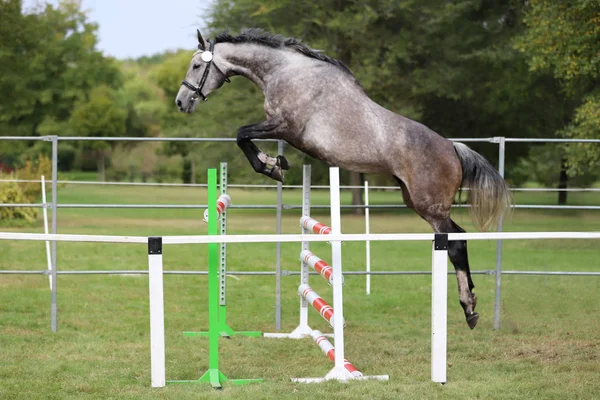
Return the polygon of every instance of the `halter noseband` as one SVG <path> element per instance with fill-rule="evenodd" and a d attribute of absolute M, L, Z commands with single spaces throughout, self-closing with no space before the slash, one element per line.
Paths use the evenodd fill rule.
<path fill-rule="evenodd" d="M 209 48 L 208 53 L 210 53 L 209 60 L 205 61 L 207 65 L 204 71 L 198 86 L 197 87 L 185 80 L 180 84 L 193 91 L 201 97 L 203 101 L 207 101 L 207 97 L 201 92 L 206 82 L 211 65 L 213 65 L 221 74 L 225 76 L 225 81 L 229 83 L 230 81 L 225 75 L 213 62 L 214 47 L 215 43 L 209 41 Z"/>

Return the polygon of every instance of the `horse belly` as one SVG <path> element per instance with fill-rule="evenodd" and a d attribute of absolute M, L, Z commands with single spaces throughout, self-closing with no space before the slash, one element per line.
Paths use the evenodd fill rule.
<path fill-rule="evenodd" d="M 354 132 L 348 130 L 344 133 L 332 131 L 325 129 L 318 130 L 305 130 L 301 136 L 301 140 L 295 141 L 289 141 L 292 145 L 310 156 L 325 162 L 332 166 L 337 166 L 352 171 L 367 173 L 385 173 L 389 172 L 385 164 L 379 154 L 380 152 L 375 142 L 363 140 L 367 135 L 358 135 Z"/>

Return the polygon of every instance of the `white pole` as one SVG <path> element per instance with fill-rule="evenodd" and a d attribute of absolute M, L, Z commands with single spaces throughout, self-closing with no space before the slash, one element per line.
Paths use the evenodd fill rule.
<path fill-rule="evenodd" d="M 448 234 L 435 234 L 435 239 L 433 243 L 432 258 L 432 312 L 431 377 L 432 381 L 444 384 L 446 380 L 447 350 L 447 305 L 448 253 L 447 248 L 448 238 Z"/>
<path fill-rule="evenodd" d="M 299 325 L 289 334 L 284 334 L 274 333 L 276 334 L 265 333 L 263 337 L 284 337 L 298 339 L 310 336 L 312 329 L 308 324 L 309 305 L 307 301 L 303 296 L 300 296 L 300 306 L 299 315 L 300 313 Z M 310 216 L 310 200 L 311 178 L 311 165 L 304 165 L 303 167 L 302 216 Z M 301 258 L 300 263 L 301 272 L 300 277 L 300 284 L 309 284 L 309 273 L 308 264 Z M 303 240 L 301 250 L 309 250 L 309 243 Z M 310 233 L 310 230 L 301 225 L 302 233 L 306 234 Z"/>
<path fill-rule="evenodd" d="M 371 269 L 370 258 L 370 241 L 365 241 L 366 245 L 366 273 L 367 271 L 366 280 L 366 293 L 368 296 L 371 292 L 371 277 L 370 273 Z M 366 204 L 365 213 L 365 233 L 368 234 L 370 233 L 370 225 L 369 202 L 369 198 L 368 181 L 365 181 L 365 206 Z"/>
<path fill-rule="evenodd" d="M 334 298 L 333 302 L 334 314 L 334 339 L 336 351 L 335 352 L 335 371 L 342 372 L 345 376 L 344 359 L 344 327 L 343 304 L 342 281 L 342 268 L 341 245 L 341 241 L 331 241 L 332 251 L 333 283 L 333 294 Z M 335 167 L 330 167 L 330 192 L 331 214 L 331 221 L 332 235 L 341 234 L 340 196 L 339 181 L 339 168 Z"/>
<path fill-rule="evenodd" d="M 311 181 L 311 165 L 303 165 L 303 189 L 302 216 L 310 216 L 310 209 L 311 205 L 310 201 Z M 308 327 L 308 302 L 300 295 L 300 321 L 298 334 L 305 335 L 310 333 L 310 329 Z M 308 284 L 309 280 L 309 272 L 308 265 L 302 260 L 300 260 L 301 264 L 301 284 Z M 302 242 L 301 246 L 302 250 L 308 250 L 309 246 L 308 242 Z M 302 226 L 302 233 L 306 234 L 310 232 Z"/>
<path fill-rule="evenodd" d="M 150 328 L 151 366 L 151 381 L 152 387 L 164 387 L 166 383 L 165 360 L 164 314 L 163 279 L 162 246 L 162 238 L 153 237 L 148 239 L 149 280 Z"/>
<path fill-rule="evenodd" d="M 43 206 L 42 211 L 43 209 L 43 214 L 44 230 L 45 234 L 49 234 L 48 220 L 46 204 L 45 178 L 42 174 L 41 178 L 42 200 Z M 45 241 L 48 270 L 51 272 L 52 270 L 52 265 L 50 247 L 50 241 Z M 53 283 L 51 274 L 49 274 L 49 282 L 50 290 L 52 290 Z"/>

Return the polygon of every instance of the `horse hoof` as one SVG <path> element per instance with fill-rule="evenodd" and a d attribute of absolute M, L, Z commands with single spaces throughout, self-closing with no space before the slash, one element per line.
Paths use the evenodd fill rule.
<path fill-rule="evenodd" d="M 271 178 L 279 182 L 284 183 L 284 179 L 282 171 L 283 170 L 279 167 L 274 167 L 268 175 Z"/>
<path fill-rule="evenodd" d="M 289 170 L 290 168 L 290 166 L 288 161 L 284 156 L 278 155 L 280 156 L 277 156 L 277 165 L 283 170 Z"/>
<path fill-rule="evenodd" d="M 470 329 L 474 329 L 477 324 L 479 317 L 478 313 L 473 313 L 467 317 L 466 319 L 468 326 L 469 324 Z"/>

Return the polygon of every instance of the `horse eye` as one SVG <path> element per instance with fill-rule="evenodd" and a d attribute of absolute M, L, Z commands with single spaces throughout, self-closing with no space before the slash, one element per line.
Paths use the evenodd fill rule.
<path fill-rule="evenodd" d="M 193 66 L 193 70 L 195 70 L 199 68 L 200 66 L 200 64 L 194 64 Z"/>

